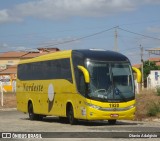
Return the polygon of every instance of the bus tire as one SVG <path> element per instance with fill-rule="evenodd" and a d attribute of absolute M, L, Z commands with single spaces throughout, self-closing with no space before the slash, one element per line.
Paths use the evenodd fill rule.
<path fill-rule="evenodd" d="M 70 124 L 73 125 L 75 125 L 77 123 L 77 119 L 74 118 L 74 111 L 72 105 L 69 106 L 71 107 L 69 107 L 67 116 Z"/>
<path fill-rule="evenodd" d="M 44 119 L 42 118 L 46 116 L 41 115 L 37 115 L 38 120 L 41 121 Z"/>
<path fill-rule="evenodd" d="M 34 105 L 30 102 L 28 106 L 29 119 L 32 120 L 36 120 L 40 117 L 36 114 L 34 114 L 33 106 Z"/>
<path fill-rule="evenodd" d="M 67 117 L 59 117 L 59 121 L 62 123 L 68 123 L 68 121 Z"/>
<path fill-rule="evenodd" d="M 112 120 L 108 120 L 108 123 L 111 125 L 115 125 L 116 124 L 116 120 L 114 119 Z"/>

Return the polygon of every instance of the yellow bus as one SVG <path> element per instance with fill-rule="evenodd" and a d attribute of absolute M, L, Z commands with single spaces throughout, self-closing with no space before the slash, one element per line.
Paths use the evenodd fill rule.
<path fill-rule="evenodd" d="M 130 120 L 134 119 L 135 115 L 135 91 L 134 82 L 131 65 L 129 59 L 125 56 L 119 53 L 111 51 L 107 51 L 98 49 L 85 49 L 83 50 L 75 50 L 61 51 L 44 55 L 31 59 L 26 60 L 22 60 L 18 65 L 17 76 L 17 109 L 25 113 L 29 113 L 29 118 L 32 120 L 42 119 L 45 116 L 58 116 L 61 120 L 66 119 L 73 125 L 79 120 L 108 120 L 108 124 L 115 124 L 117 120 Z"/>

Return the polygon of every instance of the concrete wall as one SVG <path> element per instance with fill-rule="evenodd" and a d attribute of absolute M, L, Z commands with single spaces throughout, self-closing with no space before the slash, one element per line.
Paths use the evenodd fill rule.
<path fill-rule="evenodd" d="M 16 60 L 12 59 L 11 60 L 9 59 L 5 60 L 0 60 L 0 65 L 15 65 L 19 63 L 20 59 L 14 59 Z"/>
<path fill-rule="evenodd" d="M 155 88 L 160 87 L 160 70 L 154 70 L 150 71 L 150 73 L 147 78 L 147 88 L 150 89 L 157 89 Z"/>

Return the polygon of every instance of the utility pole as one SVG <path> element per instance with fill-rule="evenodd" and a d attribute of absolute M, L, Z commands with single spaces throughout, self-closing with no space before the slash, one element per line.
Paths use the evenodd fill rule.
<path fill-rule="evenodd" d="M 140 44 L 141 55 L 140 53 L 141 57 L 141 67 L 142 79 L 142 91 L 144 88 L 144 80 L 143 71 L 144 73 L 143 68 L 143 51 L 144 51 L 142 46 Z"/>
<path fill-rule="evenodd" d="M 117 27 L 115 27 L 114 40 L 115 38 L 114 47 L 114 51 L 118 52 L 118 38 Z"/>
<path fill-rule="evenodd" d="M 3 84 L 0 80 L 0 86 L 1 98 L 1 106 L 3 106 Z"/>

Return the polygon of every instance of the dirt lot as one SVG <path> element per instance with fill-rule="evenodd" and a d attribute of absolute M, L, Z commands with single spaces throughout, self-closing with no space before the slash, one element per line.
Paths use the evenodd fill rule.
<path fill-rule="evenodd" d="M 68 141 L 74 140 L 81 141 L 98 141 L 107 141 L 107 140 L 111 141 L 115 141 L 119 140 L 126 141 L 130 140 L 130 139 L 135 141 L 136 140 L 140 141 L 141 140 L 145 140 L 159 141 L 160 133 L 160 122 L 156 122 L 150 121 L 147 122 L 143 121 L 129 121 L 123 120 L 117 121 L 117 125 L 110 125 L 109 126 L 108 121 L 85 121 L 81 120 L 76 124 L 78 125 L 71 125 L 67 123 L 61 123 L 58 117 L 54 117 L 52 116 L 46 117 L 41 121 L 35 121 L 37 120 L 31 121 L 29 120 L 28 115 L 17 111 L 18 110 L 12 110 L 8 111 L 0 111 L 0 131 L 5 133 L 12 132 L 14 136 L 12 136 L 12 139 L 7 139 L 3 141 L 8 141 L 12 140 L 19 141 L 21 137 L 18 138 L 19 131 L 22 134 L 27 134 L 28 131 L 29 135 L 31 132 L 34 133 L 42 134 L 43 141 L 46 140 L 50 139 L 52 141 L 54 140 L 59 141 L 64 141 L 68 138 Z M 140 137 L 142 134 L 151 135 L 156 135 L 156 137 L 151 139 L 148 138 L 146 139 L 145 138 L 141 139 L 141 137 L 137 138 L 130 136 L 131 135 L 137 135 L 137 133 Z M 22 139 L 25 141 L 36 141 L 40 139 L 33 139 L 29 138 L 27 139 Z M 120 139 L 117 138 L 122 138 Z"/>
<path fill-rule="evenodd" d="M 143 90 L 145 91 L 141 92 L 141 94 L 137 94 L 136 97 L 136 120 L 141 120 L 146 119 L 151 120 L 156 118 L 160 119 L 160 96 L 157 95 L 155 91 L 147 90 Z M 149 116 L 148 113 L 150 109 L 153 110 L 151 109 L 155 110 L 155 107 L 154 107 L 156 105 L 158 109 L 159 107 L 159 113 L 155 116 Z"/>
<path fill-rule="evenodd" d="M 16 94 L 14 93 L 4 93 L 4 97 L 3 95 L 4 98 L 3 105 L 4 103 L 3 108 L 0 104 L 0 109 L 5 108 L 16 108 Z"/>
<path fill-rule="evenodd" d="M 156 117 L 154 116 L 148 116 L 147 114 L 148 110 L 153 104 L 154 103 L 160 104 L 160 96 L 157 96 L 154 91 L 150 91 L 146 90 L 147 91 L 143 91 L 141 94 L 137 94 L 136 97 L 136 106 L 137 110 L 136 112 L 136 116 L 135 120 L 145 120 L 143 119 L 151 120 L 157 118 L 159 118 L 160 120 L 160 115 L 159 113 Z M 0 104 L 0 109 L 5 108 L 16 108 L 16 94 L 14 93 L 4 93 L 4 104 L 3 108 Z"/>

